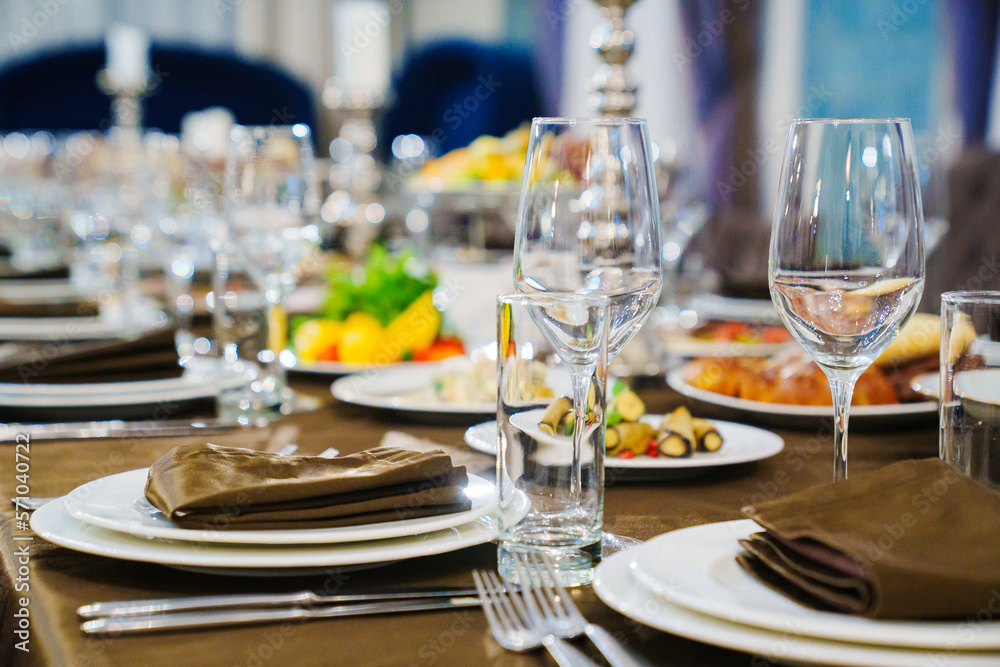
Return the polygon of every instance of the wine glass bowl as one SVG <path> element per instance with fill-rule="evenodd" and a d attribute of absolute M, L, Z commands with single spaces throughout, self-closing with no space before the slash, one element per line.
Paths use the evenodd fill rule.
<path fill-rule="evenodd" d="M 532 123 L 518 215 L 514 274 L 516 290 L 523 292 L 569 292 L 606 295 L 611 299 L 609 361 L 636 334 L 657 301 L 662 284 L 660 247 L 658 238 L 659 210 L 651 147 L 644 119 L 564 118 L 537 118 Z"/>
<path fill-rule="evenodd" d="M 835 480 L 846 477 L 846 437 L 850 401 L 856 379 L 888 346 L 918 306 L 924 283 L 923 218 L 912 131 L 908 119 L 805 119 L 791 124 L 774 217 L 769 260 L 769 284 L 773 301 L 786 327 L 830 378 L 835 418 Z"/>

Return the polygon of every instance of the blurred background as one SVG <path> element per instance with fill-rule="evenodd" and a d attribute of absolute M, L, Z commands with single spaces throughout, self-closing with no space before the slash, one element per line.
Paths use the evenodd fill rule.
<path fill-rule="evenodd" d="M 634 115 L 648 119 L 657 164 L 665 271 L 664 307 L 676 311 L 701 294 L 766 299 L 766 249 L 788 122 L 795 117 L 910 117 L 916 137 L 929 247 L 925 309 L 936 310 L 941 290 L 1000 287 L 1000 235 L 993 232 L 1000 205 L 1000 90 L 994 85 L 997 69 L 997 3 L 968 0 L 763 0 L 175 0 L 153 3 L 136 0 L 5 0 L 0 6 L 0 132 L 8 136 L 6 162 L 17 173 L 19 139 L 45 130 L 57 144 L 74 131 L 112 132 L 120 125 L 156 131 L 209 155 L 233 122 L 252 125 L 303 125 L 309 127 L 319 186 L 317 225 L 324 248 L 362 262 L 372 242 L 413 245 L 419 254 L 468 268 L 460 280 L 482 280 L 477 268 L 509 258 L 526 140 L 525 124 L 535 115 Z M 41 249 L 31 259 L 23 247 L 45 246 L 14 224 L 4 232 L 8 247 L 25 262 L 45 262 Z M 137 87 L 116 85 L 108 74 L 129 77 L 129 51 L 147 57 Z M 9 177 L 3 187 L 25 187 Z M 470 306 L 466 317 L 483 315 Z"/>

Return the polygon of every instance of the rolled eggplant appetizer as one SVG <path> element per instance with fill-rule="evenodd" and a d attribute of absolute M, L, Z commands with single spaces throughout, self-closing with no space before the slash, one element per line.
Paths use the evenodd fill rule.
<path fill-rule="evenodd" d="M 572 422 L 574 418 L 572 400 L 566 397 L 560 397 L 553 401 L 546 410 L 539 424 L 539 429 L 544 432 L 550 435 L 562 435 L 565 429 L 567 422 Z"/>
<path fill-rule="evenodd" d="M 626 387 L 619 388 L 616 384 L 614 398 L 610 401 L 607 413 L 607 420 L 608 426 L 612 426 L 621 422 L 636 422 L 645 412 L 645 405 L 638 395 Z"/>
<path fill-rule="evenodd" d="M 615 456 L 623 452 L 628 451 L 636 455 L 646 454 L 649 442 L 656 434 L 655 428 L 643 422 L 621 422 L 608 428 L 606 434 L 606 455 Z"/>
<path fill-rule="evenodd" d="M 692 415 L 687 408 L 682 406 L 678 408 L 673 412 L 666 415 L 657 434 L 657 444 L 659 455 L 674 458 L 688 457 L 692 455 L 695 444 Z"/>
<path fill-rule="evenodd" d="M 697 444 L 698 451 L 713 452 L 719 451 L 723 443 L 723 438 L 716 428 L 708 421 L 703 419 L 695 418 L 692 422 L 694 434 Z"/>

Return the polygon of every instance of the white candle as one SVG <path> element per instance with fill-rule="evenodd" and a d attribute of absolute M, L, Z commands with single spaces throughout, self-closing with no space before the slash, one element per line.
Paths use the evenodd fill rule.
<path fill-rule="evenodd" d="M 383 92 L 389 87 L 391 68 L 391 16 L 387 4 L 382 0 L 341 0 L 333 5 L 334 74 L 346 88 L 359 88 L 374 92 Z"/>
<path fill-rule="evenodd" d="M 110 27 L 106 36 L 106 68 L 111 86 L 126 88 L 135 88 L 141 86 L 146 80 L 149 63 L 149 40 L 145 32 L 135 26 L 116 24 Z"/>

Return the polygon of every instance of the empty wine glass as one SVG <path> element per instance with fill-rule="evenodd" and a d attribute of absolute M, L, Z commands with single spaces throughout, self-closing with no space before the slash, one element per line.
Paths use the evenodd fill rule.
<path fill-rule="evenodd" d="M 532 123 L 518 215 L 514 259 L 514 281 L 517 292 L 568 293 L 609 297 L 608 363 L 635 336 L 657 302 L 662 287 L 661 254 L 658 232 L 660 218 L 651 147 L 645 120 L 630 118 L 535 118 Z M 586 405 L 587 376 L 573 372 L 575 406 Z M 613 549 L 627 545 L 625 540 L 606 534 L 606 544 Z M 574 438 L 575 457 L 579 457 L 580 438 Z M 583 414 L 577 414 L 578 424 L 583 422 Z"/>
<path fill-rule="evenodd" d="M 773 224 L 769 261 L 769 282 L 772 299 L 787 328 L 828 376 L 832 395 L 835 425 L 835 481 L 847 477 L 847 433 L 849 413 L 855 382 L 888 345 L 918 306 L 924 283 L 924 247 L 923 218 L 912 131 L 909 119 L 807 119 L 793 121 L 788 139 Z"/>
<path fill-rule="evenodd" d="M 244 424 L 274 415 L 286 409 L 291 395 L 286 384 L 286 368 L 294 361 L 286 348 L 287 324 L 282 305 L 284 296 L 295 284 L 299 265 L 320 240 L 313 213 L 318 207 L 318 192 L 313 176 L 313 154 L 310 129 L 304 124 L 289 126 L 233 126 L 225 180 L 227 236 L 217 253 L 214 307 L 215 332 L 227 366 L 244 376 L 246 386 L 220 394 L 219 412 Z"/>

